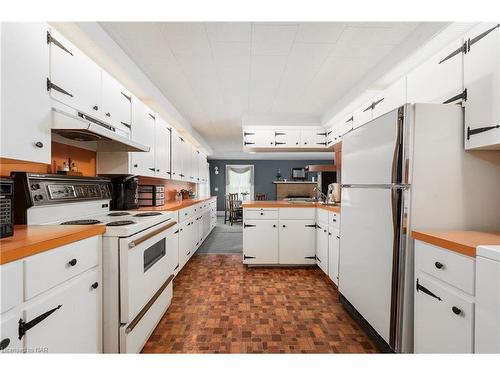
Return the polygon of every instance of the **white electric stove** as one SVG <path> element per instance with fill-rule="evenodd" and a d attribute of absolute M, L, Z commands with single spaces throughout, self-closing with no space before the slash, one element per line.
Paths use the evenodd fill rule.
<path fill-rule="evenodd" d="M 105 178 L 95 178 L 23 173 L 17 173 L 13 176 L 15 181 L 16 205 L 16 216 L 23 224 L 34 225 L 56 224 L 63 225 L 106 225 L 102 243 L 103 319 L 103 350 L 108 353 L 132 353 L 140 351 L 170 304 L 173 292 L 172 282 L 175 270 L 178 266 L 178 237 L 177 212 L 123 211 L 110 211 L 111 190 L 109 180 Z"/>

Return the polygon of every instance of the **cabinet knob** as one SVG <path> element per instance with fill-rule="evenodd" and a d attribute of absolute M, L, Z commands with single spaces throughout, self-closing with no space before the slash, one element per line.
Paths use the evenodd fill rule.
<path fill-rule="evenodd" d="M 110 117 L 112 115 L 108 112 L 104 115 L 106 115 L 106 117 Z"/>
<path fill-rule="evenodd" d="M 283 228 L 287 227 L 285 226 L 287 225 L 282 225 Z"/>
<path fill-rule="evenodd" d="M 437 269 L 441 269 L 443 268 L 443 264 L 439 262 L 435 262 L 435 266 Z"/>
<path fill-rule="evenodd" d="M 453 313 L 457 315 L 460 315 L 462 311 L 462 310 L 455 306 L 453 306 L 452 309 Z"/>
<path fill-rule="evenodd" d="M 264 215 L 263 211 L 262 213 L 261 211 L 260 215 Z"/>
<path fill-rule="evenodd" d="M 138 164 L 134 164 L 133 167 L 136 168 L 138 167 Z"/>
<path fill-rule="evenodd" d="M 75 266 L 77 264 L 77 260 L 75 259 L 70 260 L 68 263 L 70 266 Z"/>
<path fill-rule="evenodd" d="M 273 228 L 276 228 L 276 226 L 277 225 L 273 224 Z"/>
<path fill-rule="evenodd" d="M 9 338 L 5 338 L 0 341 L 0 350 L 4 350 L 5 349 L 9 346 L 10 342 L 10 339 Z"/>
<path fill-rule="evenodd" d="M 43 148 L 44 146 L 44 144 L 42 142 L 38 141 L 33 144 L 38 148 Z"/>
<path fill-rule="evenodd" d="M 98 282 L 95 282 L 91 285 L 92 289 L 97 289 L 99 285 Z"/>
<path fill-rule="evenodd" d="M 96 105 L 92 107 L 93 110 L 98 111 L 98 109 L 99 109 L 97 105 Z"/>

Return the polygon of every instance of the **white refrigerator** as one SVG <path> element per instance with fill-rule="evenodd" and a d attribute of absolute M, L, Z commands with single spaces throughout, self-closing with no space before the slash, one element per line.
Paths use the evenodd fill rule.
<path fill-rule="evenodd" d="M 413 310 L 414 274 L 412 229 L 457 230 L 491 230 L 500 225 L 500 195 L 498 189 L 500 178 L 500 158 L 493 153 L 473 154 L 464 152 L 462 107 L 454 104 L 407 104 L 345 134 L 342 144 L 342 187 L 339 270 L 339 289 L 341 301 L 346 309 L 366 328 L 384 349 L 397 352 L 413 352 Z M 467 199 L 478 195 L 489 198 L 482 201 Z"/>

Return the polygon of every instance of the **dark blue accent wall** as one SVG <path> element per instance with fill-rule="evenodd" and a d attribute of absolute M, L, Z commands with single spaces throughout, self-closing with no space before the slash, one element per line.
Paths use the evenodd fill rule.
<path fill-rule="evenodd" d="M 227 164 L 240 165 L 254 165 L 254 190 L 255 194 L 260 193 L 267 194 L 267 200 L 276 200 L 276 195 L 275 186 L 272 182 L 276 180 L 277 171 L 280 167 L 282 178 L 290 179 L 291 168 L 299 167 L 303 167 L 314 164 L 333 164 L 333 158 L 331 161 L 327 160 L 244 160 L 209 160 L 210 170 L 210 174 L 211 196 L 217 196 L 217 211 L 224 211 L 225 179 L 225 168 Z M 308 173 L 309 178 L 317 177 L 315 173 Z M 218 166 L 219 174 L 215 176 L 215 166 Z M 218 187 L 218 191 L 214 190 Z"/>

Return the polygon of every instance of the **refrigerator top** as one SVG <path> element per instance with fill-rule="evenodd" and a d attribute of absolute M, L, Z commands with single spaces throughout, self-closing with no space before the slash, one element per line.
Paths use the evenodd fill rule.
<path fill-rule="evenodd" d="M 386 185 L 399 184 L 402 179 L 402 152 L 405 107 L 400 107 L 381 116 L 360 127 L 353 130 L 343 137 L 342 148 L 342 185 Z"/>

